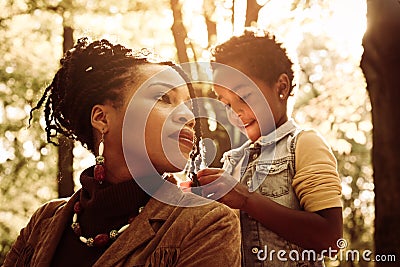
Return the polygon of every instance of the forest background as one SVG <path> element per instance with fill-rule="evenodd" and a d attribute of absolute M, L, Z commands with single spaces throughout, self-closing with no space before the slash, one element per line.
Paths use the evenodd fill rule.
<path fill-rule="evenodd" d="M 210 47 L 242 32 L 245 26 L 256 26 L 272 32 L 298 60 L 298 88 L 292 116 L 302 126 L 315 128 L 326 138 L 338 160 L 338 170 L 342 181 L 344 228 L 344 238 L 347 243 L 346 249 L 376 252 L 375 236 L 375 186 L 372 155 L 373 147 L 373 132 L 372 109 L 367 83 L 360 65 L 364 51 L 363 38 L 367 28 L 367 1 L 360 0 L 337 0 L 329 1 L 307 0 L 180 0 L 121 0 L 117 2 L 109 0 L 6 0 L 0 2 L 0 228 L 0 262 L 31 215 L 41 204 L 53 198 L 68 196 L 80 186 L 78 178 L 80 171 L 94 163 L 94 157 L 86 152 L 81 145 L 62 141 L 65 145 L 59 148 L 45 143 L 44 119 L 36 116 L 32 125 L 28 128 L 29 111 L 59 66 L 58 60 L 66 49 L 70 48 L 79 37 L 89 36 L 95 39 L 104 38 L 138 49 L 145 47 L 177 62 L 210 61 Z M 204 123 L 204 134 L 216 142 L 216 158 L 229 148 L 223 141 L 226 133 L 221 126 L 210 120 Z M 327 266 L 375 266 L 374 262 L 327 259 Z M 224 112 L 211 105 L 207 114 L 218 121 L 224 120 Z M 234 144 L 238 144 L 244 139 L 232 129 L 226 129 L 235 136 Z M 209 88 L 199 88 L 197 94 L 210 97 Z M 216 167 L 219 163 L 216 159 L 211 164 Z M 399 251 L 387 251 L 395 255 Z"/>

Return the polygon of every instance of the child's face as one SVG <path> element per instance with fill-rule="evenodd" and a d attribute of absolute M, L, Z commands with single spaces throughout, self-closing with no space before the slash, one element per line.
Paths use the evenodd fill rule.
<path fill-rule="evenodd" d="M 250 140 L 255 141 L 262 135 L 266 135 L 275 129 L 275 118 L 280 117 L 282 112 L 282 107 L 278 92 L 275 87 L 268 86 L 263 82 L 253 77 L 246 77 L 243 73 L 233 69 L 222 68 L 218 68 L 213 72 L 214 84 L 214 89 L 220 101 L 225 105 L 229 121 L 247 135 Z"/>

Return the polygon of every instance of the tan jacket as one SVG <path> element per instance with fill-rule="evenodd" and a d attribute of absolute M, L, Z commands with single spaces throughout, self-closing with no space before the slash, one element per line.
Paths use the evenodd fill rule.
<path fill-rule="evenodd" d="M 151 198 L 143 210 L 135 219 L 127 230 L 121 234 L 93 266 L 208 266 L 240 266 L 240 238 L 239 220 L 232 210 L 221 204 L 214 202 L 199 206 L 188 208 L 168 205 L 155 199 Z M 60 199 L 47 203 L 35 212 L 27 226 L 21 230 L 20 235 L 8 254 L 3 266 L 50 266 L 55 250 L 65 228 L 72 217 L 74 204 L 79 197 L 79 191 L 69 199 Z M 177 190 L 170 195 L 179 203 L 196 203 L 201 200 L 199 196 Z"/>

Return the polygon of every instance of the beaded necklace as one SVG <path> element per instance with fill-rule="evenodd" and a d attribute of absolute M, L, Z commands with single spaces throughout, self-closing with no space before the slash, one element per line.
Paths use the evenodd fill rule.
<path fill-rule="evenodd" d="M 78 221 L 78 214 L 82 213 L 83 209 L 79 201 L 74 204 L 74 213 L 71 226 L 74 232 L 79 238 L 79 240 L 85 244 L 89 247 L 103 247 L 111 241 L 113 241 L 129 227 L 130 223 L 134 220 L 136 216 L 129 217 L 127 224 L 122 226 L 119 230 L 112 229 L 108 234 L 104 233 L 98 234 L 94 237 L 90 237 L 88 238 L 81 235 L 81 229 L 80 225 Z M 139 214 L 143 210 L 144 206 L 139 208 Z"/>

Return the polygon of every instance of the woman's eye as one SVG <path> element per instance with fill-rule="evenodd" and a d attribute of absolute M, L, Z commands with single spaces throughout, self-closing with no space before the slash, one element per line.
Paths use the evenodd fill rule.
<path fill-rule="evenodd" d="M 155 98 L 159 101 L 160 101 L 170 104 L 172 103 L 170 98 L 168 94 L 161 94 L 163 95 L 159 95 Z"/>
<path fill-rule="evenodd" d="M 186 101 L 185 100 L 185 105 L 191 110 L 193 110 L 193 103 L 191 99 Z"/>

